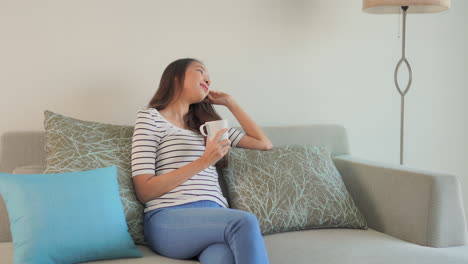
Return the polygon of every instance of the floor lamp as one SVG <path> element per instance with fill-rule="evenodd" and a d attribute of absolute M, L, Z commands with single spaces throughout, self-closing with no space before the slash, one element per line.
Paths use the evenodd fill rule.
<path fill-rule="evenodd" d="M 412 80 L 412 71 L 409 63 L 405 56 L 406 26 L 406 17 L 407 13 L 432 13 L 446 11 L 450 6 L 450 0 L 363 0 L 363 11 L 374 14 L 399 14 L 402 10 L 403 14 L 403 21 L 402 56 L 396 66 L 394 73 L 394 80 L 397 90 L 401 96 L 401 111 L 400 134 L 400 164 L 403 165 L 404 125 L 404 102 L 405 96 L 409 90 Z M 403 91 L 399 85 L 397 79 L 398 72 L 403 62 L 407 66 L 409 73 L 409 79 L 406 87 Z"/>

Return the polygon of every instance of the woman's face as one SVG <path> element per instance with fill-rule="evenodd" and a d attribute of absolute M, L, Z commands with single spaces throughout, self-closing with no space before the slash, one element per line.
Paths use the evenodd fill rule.
<path fill-rule="evenodd" d="M 208 72 L 203 64 L 196 61 L 193 61 L 187 68 L 185 73 L 185 77 L 183 89 L 182 94 L 183 98 L 184 98 L 191 103 L 198 103 L 205 99 L 209 92 L 211 82 L 209 78 Z"/>

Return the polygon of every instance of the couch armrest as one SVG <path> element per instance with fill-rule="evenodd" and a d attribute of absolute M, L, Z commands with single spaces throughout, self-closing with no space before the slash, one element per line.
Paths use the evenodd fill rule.
<path fill-rule="evenodd" d="M 465 245 L 467 230 L 459 180 L 455 176 L 396 165 L 392 165 L 363 160 L 347 155 L 333 157 L 335 164 L 341 175 L 350 194 L 367 221 L 370 228 L 393 236 L 397 238 L 423 246 L 438 247 L 447 247 Z"/>

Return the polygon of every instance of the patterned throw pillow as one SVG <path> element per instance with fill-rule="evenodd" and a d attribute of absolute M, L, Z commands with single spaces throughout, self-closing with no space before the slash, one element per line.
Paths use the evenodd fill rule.
<path fill-rule="evenodd" d="M 342 179 L 331 158 L 331 154 L 325 147 L 314 145 L 286 145 L 276 147 L 269 151 L 265 151 L 237 148 L 231 148 L 229 155 L 229 166 L 223 170 L 229 196 L 231 208 L 238 209 L 250 212 L 257 216 L 263 235 L 290 231 L 319 228 L 344 228 L 367 229 L 367 224 L 365 220 L 347 191 Z"/>
<path fill-rule="evenodd" d="M 51 112 L 46 110 L 44 123 L 46 138 L 46 168 L 44 173 L 59 173 L 88 170 L 115 165 L 118 170 L 118 177 L 119 191 L 129 231 L 135 243 L 140 244 L 145 244 L 143 232 L 143 206 L 137 199 L 133 186 L 131 174 L 131 143 L 134 127 L 130 126 L 113 125 L 75 119 Z"/>

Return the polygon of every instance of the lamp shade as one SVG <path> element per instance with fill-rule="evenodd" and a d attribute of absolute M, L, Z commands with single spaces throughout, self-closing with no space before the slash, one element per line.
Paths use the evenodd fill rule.
<path fill-rule="evenodd" d="M 401 12 L 401 6 L 409 6 L 407 13 L 430 13 L 441 12 L 447 10 L 450 6 L 450 0 L 363 0 L 363 11 L 368 13 L 381 14 L 397 14 Z"/>

